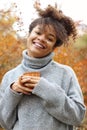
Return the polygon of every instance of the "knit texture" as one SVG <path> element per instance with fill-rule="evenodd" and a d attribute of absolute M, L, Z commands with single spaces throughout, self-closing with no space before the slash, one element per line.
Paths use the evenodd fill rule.
<path fill-rule="evenodd" d="M 20 65 L 6 73 L 3 78 L 1 83 L 0 92 L 0 123 L 4 129 L 9 130 L 73 130 L 73 126 L 76 126 L 80 124 L 84 117 L 85 111 L 85 105 L 84 105 L 82 92 L 80 87 L 76 76 L 72 68 L 68 67 L 69 66 L 59 64 L 52 60 L 53 56 L 53 52 L 46 57 L 42 58 L 32 58 L 27 55 L 27 50 L 23 50 L 23 59 Z M 14 91 L 10 88 L 11 84 L 17 80 L 19 76 L 20 76 L 25 72 L 32 72 L 35 71 L 39 71 L 41 75 L 40 81 L 39 82 L 33 90 L 32 94 L 30 95 L 25 95 L 21 93 L 18 93 Z"/>

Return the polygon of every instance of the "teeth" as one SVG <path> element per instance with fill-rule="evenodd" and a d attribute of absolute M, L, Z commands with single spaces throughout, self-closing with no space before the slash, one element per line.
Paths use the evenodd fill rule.
<path fill-rule="evenodd" d="M 44 48 L 44 46 L 38 43 L 35 43 L 35 45 L 41 48 Z"/>

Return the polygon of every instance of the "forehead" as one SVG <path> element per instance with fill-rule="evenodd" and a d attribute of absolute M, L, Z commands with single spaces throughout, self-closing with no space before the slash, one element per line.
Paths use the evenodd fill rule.
<path fill-rule="evenodd" d="M 53 35 L 56 36 L 56 32 L 52 25 L 38 25 L 34 28 L 37 29 L 44 33 L 48 33 Z"/>

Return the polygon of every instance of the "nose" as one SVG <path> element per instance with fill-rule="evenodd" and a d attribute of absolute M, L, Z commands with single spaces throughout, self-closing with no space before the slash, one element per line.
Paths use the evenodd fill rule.
<path fill-rule="evenodd" d="M 46 40 L 45 36 L 46 35 L 42 34 L 38 36 L 38 40 L 45 42 Z"/>

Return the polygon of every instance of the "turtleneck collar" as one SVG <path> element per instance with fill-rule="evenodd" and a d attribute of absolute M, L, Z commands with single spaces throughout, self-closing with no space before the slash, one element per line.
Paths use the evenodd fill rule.
<path fill-rule="evenodd" d="M 24 50 L 23 53 L 23 58 L 22 65 L 26 67 L 26 68 L 39 69 L 45 66 L 52 60 L 54 52 L 53 54 L 53 52 L 46 56 L 47 57 L 38 58 L 34 58 L 27 55 L 27 50 Z"/>

